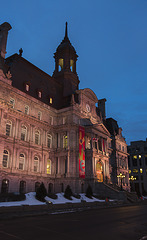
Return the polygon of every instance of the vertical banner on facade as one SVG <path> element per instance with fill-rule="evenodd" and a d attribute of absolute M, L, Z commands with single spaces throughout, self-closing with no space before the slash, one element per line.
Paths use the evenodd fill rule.
<path fill-rule="evenodd" d="M 83 127 L 79 126 L 79 177 L 81 178 L 85 178 L 85 129 Z"/>

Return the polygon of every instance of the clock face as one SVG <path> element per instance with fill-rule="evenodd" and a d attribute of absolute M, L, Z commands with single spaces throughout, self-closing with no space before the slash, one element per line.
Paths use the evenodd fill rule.
<path fill-rule="evenodd" d="M 87 112 L 90 112 L 90 108 L 89 104 L 86 104 L 86 108 Z"/>

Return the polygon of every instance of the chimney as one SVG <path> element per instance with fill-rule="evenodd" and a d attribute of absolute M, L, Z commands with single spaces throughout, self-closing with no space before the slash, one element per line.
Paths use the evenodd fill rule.
<path fill-rule="evenodd" d="M 102 114 L 102 118 L 105 122 L 106 119 L 105 106 L 106 99 L 105 98 L 103 99 L 98 100 L 98 107 L 100 110 Z"/>
<path fill-rule="evenodd" d="M 4 60 L 5 58 L 6 51 L 6 47 L 7 41 L 8 31 L 12 28 L 10 24 L 6 22 L 4 22 L 4 23 L 0 25 L 0 58 L 1 56 Z"/>

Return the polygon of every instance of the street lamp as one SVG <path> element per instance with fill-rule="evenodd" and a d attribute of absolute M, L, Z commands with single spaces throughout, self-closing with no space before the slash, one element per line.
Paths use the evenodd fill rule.
<path fill-rule="evenodd" d="M 134 190 L 134 180 L 136 180 L 136 177 L 132 176 L 130 176 L 129 179 L 130 182 L 131 180 L 131 186 L 133 192 Z"/>
<path fill-rule="evenodd" d="M 120 178 L 121 182 L 121 191 L 123 189 L 122 186 L 122 179 L 125 178 L 125 177 L 126 176 L 121 173 L 120 172 L 118 176 L 117 174 L 117 178 Z"/>

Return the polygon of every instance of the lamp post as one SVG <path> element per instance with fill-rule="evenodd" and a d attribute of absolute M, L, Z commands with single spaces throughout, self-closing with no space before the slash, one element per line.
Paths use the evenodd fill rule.
<path fill-rule="evenodd" d="M 117 178 L 120 178 L 121 182 L 121 192 L 123 190 L 122 185 L 122 179 L 125 178 L 125 177 L 126 176 L 121 173 L 120 172 L 118 176 L 117 174 Z"/>
<path fill-rule="evenodd" d="M 134 186 L 134 180 L 136 180 L 136 177 L 132 176 L 130 176 L 129 179 L 130 182 L 131 180 L 131 187 L 133 191 L 135 191 Z"/>

